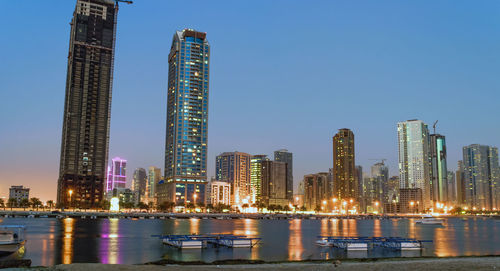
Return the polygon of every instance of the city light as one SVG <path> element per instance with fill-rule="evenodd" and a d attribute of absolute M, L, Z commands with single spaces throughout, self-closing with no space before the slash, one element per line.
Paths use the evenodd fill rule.
<path fill-rule="evenodd" d="M 114 212 L 118 212 L 119 210 L 119 199 L 117 197 L 113 197 L 112 199 L 111 197 L 110 204 L 110 211 Z"/>

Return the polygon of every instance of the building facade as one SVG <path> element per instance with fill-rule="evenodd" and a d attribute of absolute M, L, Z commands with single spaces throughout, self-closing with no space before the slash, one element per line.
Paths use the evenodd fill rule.
<path fill-rule="evenodd" d="M 400 212 L 405 213 L 419 213 L 423 212 L 425 207 L 422 205 L 423 197 L 422 189 L 418 188 L 401 188 L 400 191 L 400 199 L 399 203 L 400 207 L 399 208 Z"/>
<path fill-rule="evenodd" d="M 137 203 L 142 201 L 146 196 L 146 191 L 147 185 L 148 175 L 145 169 L 143 168 L 138 168 L 134 170 L 132 185 L 132 189 L 135 193 L 136 198 L 135 201 Z"/>
<path fill-rule="evenodd" d="M 250 188 L 251 202 L 254 203 L 260 202 L 261 198 L 262 171 L 262 162 L 264 161 L 268 161 L 267 155 L 254 155 L 251 157 L 250 164 Z"/>
<path fill-rule="evenodd" d="M 292 200 L 293 196 L 293 185 L 294 187 L 293 178 L 293 154 L 287 150 L 286 149 L 282 149 L 274 152 L 274 160 L 280 162 L 285 162 L 287 165 L 287 175 L 286 194 L 286 198 L 290 201 Z"/>
<path fill-rule="evenodd" d="M 250 192 L 251 188 L 251 177 L 250 173 L 251 155 L 246 153 L 234 151 L 236 152 L 224 152 L 216 157 L 216 180 L 231 183 L 231 204 L 238 205 L 251 202 L 251 196 Z"/>
<path fill-rule="evenodd" d="M 213 181 L 215 182 L 210 182 L 210 197 L 211 201 L 210 203 L 214 206 L 221 204 L 228 205 L 232 204 L 231 203 L 231 184 L 227 182 L 219 181 Z"/>
<path fill-rule="evenodd" d="M 389 171 L 387 166 L 386 166 L 383 161 L 375 164 L 371 167 L 372 189 L 371 197 L 374 202 L 378 202 L 380 206 L 384 203 L 388 203 L 389 191 L 388 181 L 389 175 Z"/>
<path fill-rule="evenodd" d="M 286 206 L 290 201 L 287 197 L 287 168 L 288 164 L 284 162 L 272 161 L 262 161 L 262 173 L 261 194 L 261 198 L 260 202 L 267 206 L 271 205 L 275 205 Z"/>
<path fill-rule="evenodd" d="M 167 107 L 167 123 L 165 161 L 165 181 L 167 185 L 169 201 L 179 204 L 185 204 L 196 201 L 205 202 L 205 194 L 207 182 L 207 145 L 208 123 L 209 74 L 210 47 L 205 33 L 189 29 L 175 32 L 173 39 L 169 56 L 169 61 Z"/>
<path fill-rule="evenodd" d="M 358 200 L 358 190 L 357 177 L 355 167 L 355 159 L 354 136 L 353 132 L 350 130 L 345 128 L 343 129 L 339 129 L 338 133 L 333 138 L 333 168 L 334 178 L 335 196 L 340 200 L 348 200 L 352 199 L 356 201 Z"/>
<path fill-rule="evenodd" d="M 457 163 L 457 171 L 455 172 L 456 192 L 456 203 L 460 206 L 465 206 L 466 204 L 466 198 L 465 194 L 467 189 L 466 190 L 466 185 L 464 179 L 464 167 L 463 162 L 464 161 L 460 160 Z"/>
<path fill-rule="evenodd" d="M 446 147 L 445 136 L 438 134 L 430 134 L 430 146 L 431 168 L 431 197 L 434 202 L 449 202 L 448 195 L 448 174 L 446 158 L 447 156 L 446 151 Z"/>
<path fill-rule="evenodd" d="M 157 198 L 157 188 L 161 179 L 161 169 L 157 167 L 151 165 L 148 169 L 148 173 L 146 189 L 146 197 L 143 199 L 148 202 L 155 202 Z"/>
<path fill-rule="evenodd" d="M 498 180 L 499 179 L 498 148 L 484 145 L 473 144 L 468 146 L 463 147 L 463 174 L 465 186 L 465 203 L 470 209 L 487 210 L 499 209 Z"/>
<path fill-rule="evenodd" d="M 114 1 L 108 0 L 77 0 L 75 9 L 71 23 L 70 39 L 67 72 L 66 89 L 62 135 L 57 201 L 59 206 L 68 206 L 70 202 L 69 197 L 69 191 L 73 191 L 71 197 L 75 207 L 94 207 L 99 205 L 103 198 L 105 186 L 108 153 L 111 99 L 113 76 L 114 55 L 117 13 L 117 8 Z"/>
<path fill-rule="evenodd" d="M 28 200 L 29 200 L 29 193 L 30 189 L 21 185 L 22 186 L 11 186 L 9 189 L 9 199 L 15 199 L 17 203 L 17 205 L 18 207 L 20 203 L 23 199 Z"/>
<path fill-rule="evenodd" d="M 107 194 L 115 188 L 124 189 L 126 186 L 126 166 L 127 160 L 123 159 L 119 157 L 116 157 L 112 159 L 111 167 L 108 167 L 108 171 L 106 183 L 106 188 L 105 190 L 106 194 Z"/>
<path fill-rule="evenodd" d="M 423 198 L 421 204 L 423 208 L 432 208 L 431 189 L 431 167 L 429 145 L 429 135 L 428 126 L 420 120 L 410 120 L 403 122 L 399 122 L 397 126 L 398 134 L 398 152 L 400 184 L 400 189 L 411 188 L 417 188 L 421 189 Z"/>
<path fill-rule="evenodd" d="M 303 180 L 304 186 L 304 207 L 309 211 L 326 211 L 327 205 L 322 203 L 324 202 L 328 203 L 331 199 L 332 195 L 328 191 L 328 173 L 324 172 L 320 172 L 320 173 L 305 175 Z"/>

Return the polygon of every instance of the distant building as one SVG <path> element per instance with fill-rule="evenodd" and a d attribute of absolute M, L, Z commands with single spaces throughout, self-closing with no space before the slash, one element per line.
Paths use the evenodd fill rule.
<path fill-rule="evenodd" d="M 455 172 L 456 192 L 456 201 L 459 206 L 464 206 L 466 203 L 466 195 L 465 197 L 466 190 L 466 186 L 464 178 L 464 168 L 463 161 L 459 159 L 457 167 L 457 171 Z"/>
<path fill-rule="evenodd" d="M 400 191 L 400 200 L 399 204 L 400 204 L 399 210 L 403 213 L 420 213 L 424 211 L 424 207 L 422 203 L 423 199 L 423 196 L 422 189 L 418 188 L 401 188 Z"/>
<path fill-rule="evenodd" d="M 446 158 L 447 156 L 446 151 L 446 147 L 445 136 L 438 134 L 430 134 L 430 146 L 431 168 L 431 195 L 433 202 L 449 202 L 448 195 L 448 175 Z"/>
<path fill-rule="evenodd" d="M 168 58 L 167 120 L 165 154 L 165 181 L 167 185 L 168 201 L 174 202 L 179 206 L 194 202 L 205 202 L 205 194 L 207 182 L 207 146 L 208 124 L 209 76 L 210 46 L 208 42 L 206 33 L 188 29 L 181 31 L 175 31 Z"/>
<path fill-rule="evenodd" d="M 419 205 L 424 208 L 432 208 L 431 193 L 431 167 L 429 145 L 429 135 L 428 126 L 420 120 L 407 120 L 409 121 L 399 122 L 397 127 L 398 133 L 399 168 L 400 182 L 400 189 L 415 188 L 419 188 L 422 192 L 422 200 Z"/>
<path fill-rule="evenodd" d="M 287 197 L 287 163 L 283 162 L 273 161 L 262 161 L 262 173 L 261 196 L 261 203 L 262 203 L 268 206 L 271 205 L 275 205 L 286 206 L 290 202 Z"/>
<path fill-rule="evenodd" d="M 119 157 L 116 157 L 112 159 L 111 167 L 108 168 L 108 173 L 106 183 L 106 194 L 107 194 L 115 188 L 125 188 L 126 186 L 126 166 L 127 160 L 123 159 Z"/>
<path fill-rule="evenodd" d="M 269 161 L 269 160 L 266 155 L 254 155 L 251 157 L 250 164 L 250 188 L 251 202 L 254 203 L 260 202 L 261 198 L 262 171 L 262 162 L 265 161 Z"/>
<path fill-rule="evenodd" d="M 146 191 L 148 184 L 148 175 L 145 169 L 143 168 L 137 168 L 134 172 L 132 184 L 132 190 L 137 193 L 135 193 L 136 197 L 136 201 L 137 203 L 142 201 L 146 196 Z"/>
<path fill-rule="evenodd" d="M 292 200 L 293 194 L 293 184 L 294 186 L 293 179 L 293 154 L 287 150 L 286 149 L 282 149 L 274 152 L 274 160 L 280 162 L 285 162 L 287 165 L 287 173 L 286 194 L 286 198 L 290 201 Z"/>
<path fill-rule="evenodd" d="M 483 209 L 488 210 L 499 209 L 498 180 L 499 182 L 499 167 L 498 148 L 484 145 L 474 144 L 463 147 L 464 180 L 465 186 L 465 195 L 466 205 L 470 208 L 477 208 L 479 211 Z"/>
<path fill-rule="evenodd" d="M 361 206 L 363 203 L 364 188 L 363 185 L 363 170 L 362 166 L 358 165 L 355 168 L 356 177 L 356 181 L 358 186 L 357 196 L 358 194 L 358 200 L 361 209 L 365 209 Z"/>
<path fill-rule="evenodd" d="M 156 191 L 158 184 L 162 178 L 161 173 L 161 169 L 154 166 L 150 166 L 148 169 L 148 173 L 146 189 L 146 196 L 144 200 L 144 201 L 149 202 L 155 202 L 156 195 L 157 191 Z"/>
<path fill-rule="evenodd" d="M 375 164 L 371 167 L 372 189 L 372 198 L 374 202 L 376 201 L 380 205 L 389 201 L 387 201 L 389 190 L 388 183 L 389 173 L 388 168 L 383 161 Z"/>
<path fill-rule="evenodd" d="M 399 187 L 400 183 L 399 176 L 392 176 L 388 181 L 388 192 L 386 197 L 386 201 L 387 203 L 391 203 L 399 201 Z"/>
<path fill-rule="evenodd" d="M 227 182 L 219 181 L 213 181 L 215 182 L 210 182 L 210 193 L 211 203 L 214 207 L 215 206 L 219 204 L 230 205 L 231 203 L 231 184 Z"/>
<path fill-rule="evenodd" d="M 9 199 L 15 199 L 17 202 L 18 207 L 21 201 L 21 200 L 25 199 L 29 200 L 29 193 L 30 189 L 21 185 L 22 186 L 11 186 L 9 189 Z"/>
<path fill-rule="evenodd" d="M 447 194 L 448 202 L 453 205 L 456 204 L 457 204 L 456 195 L 456 181 L 455 172 L 451 171 L 448 171 L 448 175 L 447 179 L 448 185 L 447 183 L 447 188 L 448 196 Z"/>
<path fill-rule="evenodd" d="M 333 168 L 334 178 L 335 196 L 340 200 L 351 200 L 358 201 L 358 185 L 356 181 L 357 177 L 355 169 L 355 152 L 354 135 L 351 130 L 345 128 L 343 129 L 339 129 L 338 133 L 333 138 Z"/>
<path fill-rule="evenodd" d="M 135 204 L 135 198 L 134 191 L 128 188 L 116 188 L 116 187 L 111 191 L 109 193 L 109 198 L 115 197 L 119 198 L 120 204 L 126 203 L 130 203 Z"/>
<path fill-rule="evenodd" d="M 251 155 L 246 153 L 234 151 L 236 152 L 224 152 L 216 157 L 216 181 L 224 181 L 231 184 L 231 205 L 238 205 L 251 202 L 250 185 L 251 184 L 250 173 Z"/>
<path fill-rule="evenodd" d="M 324 172 L 319 173 L 306 175 L 304 177 L 304 205 L 308 211 L 322 210 L 326 211 L 327 205 L 322 203 L 324 202 L 328 203 L 331 199 L 332 195 L 328 193 L 328 173 Z"/>
<path fill-rule="evenodd" d="M 66 83 L 66 90 L 62 130 L 60 164 L 57 193 L 57 205 L 64 207 L 71 205 L 84 208 L 97 207 L 104 198 L 106 177 L 106 167 L 108 159 L 109 134 L 111 106 L 116 29 L 118 8 L 114 1 L 102 0 L 77 0 L 71 24 Z"/>

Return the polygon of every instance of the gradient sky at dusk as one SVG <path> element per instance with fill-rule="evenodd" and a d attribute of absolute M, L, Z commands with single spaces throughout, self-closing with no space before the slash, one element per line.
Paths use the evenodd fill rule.
<path fill-rule="evenodd" d="M 253 154 L 271 154 L 274 150 L 286 148 L 294 153 L 294 177 L 297 184 L 305 174 L 328 170 L 332 163 L 332 137 L 339 127 L 354 130 L 356 141 L 356 161 L 368 172 L 374 158 L 387 158 L 391 175 L 397 175 L 397 121 L 419 118 L 431 126 L 438 119 L 438 132 L 446 136 L 449 168 L 454 169 L 462 154 L 462 146 L 475 143 L 500 146 L 500 1 L 309 1 L 273 0 L 247 1 L 135 0 L 133 5 L 119 5 L 110 140 L 110 158 L 117 156 L 127 158 L 129 182 L 135 168 L 153 165 L 163 168 L 166 112 L 167 59 L 174 31 L 189 28 L 206 32 L 211 48 L 208 157 L 209 176 L 213 176 L 215 156 L 222 152 L 236 150 Z M 0 56 L 0 196 L 8 196 L 8 187 L 21 184 L 32 188 L 31 195 L 46 200 L 56 198 L 70 25 L 76 0 L 34 0 L 0 1 L 1 47 Z"/>

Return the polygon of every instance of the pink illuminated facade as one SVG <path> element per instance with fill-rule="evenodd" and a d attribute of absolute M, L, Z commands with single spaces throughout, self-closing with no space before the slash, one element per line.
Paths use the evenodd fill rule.
<path fill-rule="evenodd" d="M 127 161 L 126 160 L 119 157 L 116 157 L 112 159 L 111 167 L 108 167 L 107 179 L 106 184 L 106 193 L 113 190 L 115 188 L 125 188 L 126 186 L 126 165 Z"/>

